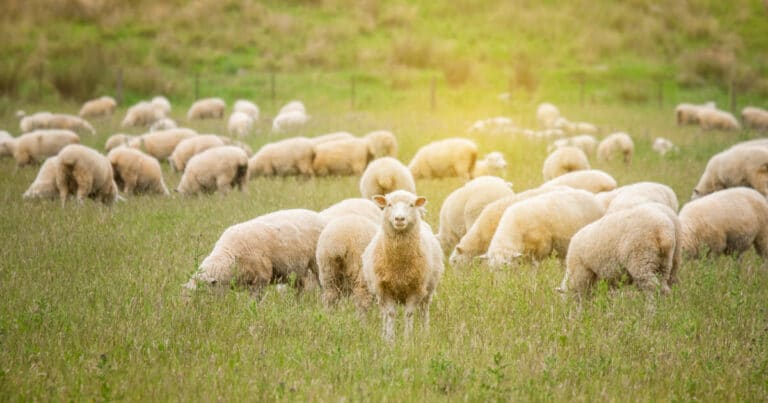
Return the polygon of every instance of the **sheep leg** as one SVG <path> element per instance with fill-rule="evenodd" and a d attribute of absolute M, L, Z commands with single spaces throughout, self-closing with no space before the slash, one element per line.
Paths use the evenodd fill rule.
<path fill-rule="evenodd" d="M 394 325 L 396 312 L 395 301 L 385 296 L 382 296 L 379 302 L 380 307 L 382 315 L 383 327 L 383 337 L 386 342 L 391 343 L 394 341 Z"/>
<path fill-rule="evenodd" d="M 412 296 L 406 300 L 404 311 L 404 318 L 405 324 L 404 337 L 409 338 L 412 333 L 413 329 L 414 315 L 418 301 L 416 297 Z"/>
<path fill-rule="evenodd" d="M 423 330 L 428 333 L 430 326 L 430 307 L 432 296 L 431 294 L 421 300 L 420 308 L 422 316 L 423 324 Z"/>
<path fill-rule="evenodd" d="M 756 251 L 759 255 L 765 259 L 768 259 L 768 231 L 763 231 L 758 234 L 754 241 L 754 246 Z"/>
<path fill-rule="evenodd" d="M 218 191 L 225 195 L 229 192 L 231 188 L 231 184 L 228 178 L 224 177 L 225 176 L 221 176 L 217 178 L 217 185 Z"/>
<path fill-rule="evenodd" d="M 665 294 L 669 292 L 669 287 L 662 283 L 656 275 L 657 271 L 655 265 L 651 259 L 646 258 L 637 263 L 632 263 L 628 265 L 627 270 L 638 288 L 649 294 L 656 292 L 658 290 Z"/>

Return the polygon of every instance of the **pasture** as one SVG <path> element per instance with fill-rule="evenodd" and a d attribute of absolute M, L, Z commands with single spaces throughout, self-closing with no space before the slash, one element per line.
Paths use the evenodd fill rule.
<path fill-rule="evenodd" d="M 21 195 L 37 174 L 35 166 L 15 170 L 13 159 L 0 160 L 0 341 L 0 400 L 255 401 L 280 400 L 304 401 L 565 400 L 677 400 L 756 401 L 768 399 L 768 267 L 753 251 L 742 256 L 684 261 L 678 284 L 650 310 L 644 295 L 631 286 L 612 291 L 603 285 L 583 307 L 573 301 L 563 302 L 554 290 L 564 275 L 560 263 L 552 258 L 540 266 L 492 272 L 479 266 L 460 271 L 448 266 L 432 305 L 431 330 L 427 333 L 416 327 L 415 338 L 403 341 L 401 318 L 394 347 L 381 342 L 378 311 L 374 308 L 361 323 L 348 299 L 331 311 L 323 307 L 318 289 L 299 294 L 269 286 L 260 300 L 237 288 L 222 292 L 202 290 L 184 298 L 181 288 L 227 226 L 276 210 L 299 207 L 317 210 L 358 194 L 358 177 L 292 178 L 259 178 L 250 181 L 245 192 L 187 198 L 134 197 L 108 208 L 90 201 L 81 206 L 50 201 L 23 202 Z M 407 163 L 420 145 L 449 136 L 468 136 L 477 142 L 481 153 L 502 150 L 509 165 L 505 176 L 518 192 L 539 185 L 547 141 L 510 136 L 466 135 L 465 130 L 474 120 L 504 114 L 523 127 L 534 127 L 535 103 L 472 109 L 460 104 L 441 105 L 434 113 L 423 107 L 391 107 L 372 112 L 307 103 L 313 122 L 301 133 L 312 136 L 342 129 L 359 135 L 375 129 L 391 129 L 400 142 L 399 159 Z M 602 136 L 616 130 L 628 131 L 636 142 L 633 164 L 589 162 L 613 175 L 621 185 L 649 179 L 670 185 L 684 205 L 710 156 L 735 142 L 759 136 L 752 132 L 702 132 L 696 127 L 676 127 L 670 106 L 560 105 L 566 116 L 598 124 Z M 440 205 L 447 195 L 464 182 L 458 179 L 416 181 L 418 193 L 428 198 L 426 220 L 437 230 Z M 94 121 L 98 136 L 80 135 L 83 143 L 103 151 L 104 140 L 119 129 L 124 106 L 111 118 Z M 226 133 L 226 120 L 187 123 L 183 116 L 189 104 L 174 104 L 174 119 L 201 132 Z M 670 138 L 682 151 L 662 158 L 650 149 L 656 135 Z M 269 133 L 268 123 L 260 123 L 258 132 L 246 140 L 254 149 L 277 138 Z M 0 117 L 0 127 L 16 133 L 18 124 L 9 106 Z M 27 110 L 77 111 L 78 105 L 27 105 Z M 167 186 L 176 187 L 180 176 L 163 163 Z M 274 108 L 263 105 L 264 114 L 274 114 Z"/>

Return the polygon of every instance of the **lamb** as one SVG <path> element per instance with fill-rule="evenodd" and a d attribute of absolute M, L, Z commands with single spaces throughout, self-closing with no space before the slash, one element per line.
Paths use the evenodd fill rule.
<path fill-rule="evenodd" d="M 145 101 L 141 101 L 128 109 L 124 118 L 121 123 L 121 127 L 149 127 L 159 120 L 163 119 L 166 116 L 162 109 L 155 104 Z"/>
<path fill-rule="evenodd" d="M 706 246 L 710 254 L 715 255 L 724 254 L 740 254 L 754 245 L 756 252 L 764 258 L 768 258 L 768 203 L 765 196 L 753 189 L 742 187 L 736 187 L 715 192 L 690 202 L 681 209 L 679 216 L 682 227 L 682 243 L 683 251 L 688 255 L 695 258 L 699 256 L 701 246 Z"/>
<path fill-rule="evenodd" d="M 234 135 L 241 138 L 246 137 L 251 133 L 253 129 L 254 121 L 249 115 L 244 112 L 234 111 L 230 116 L 228 123 L 228 131 L 230 135 Z"/>
<path fill-rule="evenodd" d="M 440 210 L 440 219 L 437 237 L 445 254 L 449 254 L 460 239 L 472 225 L 481 213 L 485 206 L 497 200 L 514 194 L 509 183 L 498 177 L 485 176 L 474 179 L 447 196 Z"/>
<path fill-rule="evenodd" d="M 24 200 L 35 199 L 55 199 L 58 195 L 58 189 L 56 185 L 56 176 L 58 169 L 58 158 L 56 155 L 45 160 L 38 173 L 35 179 L 23 195 Z"/>
<path fill-rule="evenodd" d="M 233 108 L 233 112 L 240 112 L 244 113 L 251 118 L 253 122 L 259 121 L 260 111 L 257 105 L 247 100 L 239 99 L 234 104 Z"/>
<path fill-rule="evenodd" d="M 313 146 L 313 142 L 309 139 L 305 137 L 294 137 L 265 145 L 249 159 L 248 166 L 249 177 L 264 176 L 278 176 L 301 175 L 307 177 L 313 176 L 314 172 L 312 166 L 312 162 L 314 157 Z"/>
<path fill-rule="evenodd" d="M 193 129 L 179 128 L 153 132 L 142 135 L 132 139 L 128 142 L 127 146 L 138 149 L 156 158 L 161 161 L 167 159 L 182 140 L 197 136 L 197 134 Z"/>
<path fill-rule="evenodd" d="M 507 164 L 501 152 L 495 151 L 485 155 L 483 159 L 476 162 L 475 166 L 472 172 L 472 177 L 474 178 L 487 175 L 500 176 L 503 174 Z"/>
<path fill-rule="evenodd" d="M 638 288 L 649 293 L 659 292 L 666 294 L 670 292 L 670 285 L 676 282 L 676 271 L 680 265 L 681 245 L 680 239 L 681 225 L 674 212 L 666 206 L 656 203 L 646 203 L 633 208 L 609 214 L 579 230 L 571 240 L 566 261 L 566 272 L 558 291 L 564 294 L 570 292 L 576 295 L 579 299 L 586 297 L 591 287 L 599 280 L 606 280 L 612 285 L 617 285 L 627 275 Z"/>
<path fill-rule="evenodd" d="M 91 117 L 100 117 L 109 116 L 113 114 L 117 106 L 115 99 L 109 96 L 102 96 L 102 97 L 85 102 L 77 115 L 84 118 Z"/>
<path fill-rule="evenodd" d="M 581 149 L 587 156 L 593 156 L 598 145 L 597 139 L 591 135 L 584 134 L 556 140 L 547 148 L 547 152 L 550 153 L 557 149 L 567 146 L 574 146 Z"/>
<path fill-rule="evenodd" d="M 170 115 L 172 109 L 171 105 L 169 101 L 166 97 L 162 96 L 156 96 L 151 99 L 150 103 L 158 110 L 162 111 L 163 115 L 166 116 Z"/>
<path fill-rule="evenodd" d="M 603 216 L 604 210 L 593 194 L 582 190 L 570 190 L 543 194 L 513 204 L 504 212 L 484 257 L 491 268 L 517 265 L 521 259 L 532 260 L 535 264 L 555 252 L 562 261 L 566 256 L 571 238 L 579 229 Z"/>
<path fill-rule="evenodd" d="M 58 169 L 56 173 L 56 185 L 63 207 L 69 195 L 74 194 L 81 205 L 86 197 L 111 205 L 118 197 L 117 185 L 114 180 L 112 166 L 109 160 L 97 151 L 86 146 L 78 144 L 69 144 L 58 153 Z"/>
<path fill-rule="evenodd" d="M 704 110 L 711 109 L 716 109 L 716 104 L 713 102 L 707 102 L 707 103 L 700 105 L 685 103 L 678 104 L 675 109 L 676 121 L 678 125 L 692 125 L 699 124 L 699 113 Z"/>
<path fill-rule="evenodd" d="M 658 137 L 653 140 L 652 149 L 659 154 L 663 156 L 670 152 L 678 152 L 678 147 L 673 144 L 670 140 L 662 137 Z"/>
<path fill-rule="evenodd" d="M 477 157 L 477 145 L 471 140 L 460 138 L 450 138 L 430 143 L 420 148 L 414 156 L 408 166 L 412 174 L 415 179 L 430 178 L 439 178 L 455 176 L 461 177 L 469 179 L 474 168 Z"/>
<path fill-rule="evenodd" d="M 623 186 L 612 191 L 599 193 L 596 196 L 606 210 L 606 214 L 631 208 L 637 205 L 650 202 L 655 202 L 664 205 L 677 212 L 679 205 L 675 192 L 668 186 L 663 184 L 652 182 L 640 182 Z"/>
<path fill-rule="evenodd" d="M 323 210 L 319 213 L 322 219 L 327 223 L 344 216 L 349 215 L 354 215 L 377 223 L 381 221 L 382 215 L 381 209 L 370 199 L 358 198 L 348 198 L 350 199 L 345 199 Z"/>
<path fill-rule="evenodd" d="M 573 189 L 563 186 L 552 186 L 542 187 L 527 190 L 523 192 L 501 198 L 487 205 L 462 237 L 451 254 L 449 261 L 454 268 L 468 266 L 472 259 L 478 256 L 482 255 L 486 252 L 500 221 L 502 216 L 508 207 L 520 201 L 546 193 Z"/>
<path fill-rule="evenodd" d="M 241 148 L 234 146 L 222 146 L 209 149 L 194 156 L 188 161 L 187 165 L 176 191 L 184 195 L 194 195 L 201 192 L 208 193 L 218 191 L 225 194 L 233 187 L 243 190 L 248 180 L 248 158 L 245 152 Z"/>
<path fill-rule="evenodd" d="M 148 194 L 152 193 L 168 196 L 169 192 L 163 180 L 161 167 L 159 162 L 154 158 L 138 150 L 131 148 L 122 146 L 112 150 L 106 155 L 112 166 L 115 182 L 119 189 L 127 194 Z"/>
<path fill-rule="evenodd" d="M 309 116 L 304 112 L 296 110 L 297 111 L 292 111 L 282 112 L 273 119 L 272 131 L 278 134 L 290 132 L 297 130 L 305 125 L 309 120 Z"/>
<path fill-rule="evenodd" d="M 415 182 L 411 173 L 406 166 L 396 159 L 391 157 L 384 157 L 372 161 L 365 170 L 361 178 L 359 186 L 362 197 L 368 199 L 375 195 L 385 195 L 396 190 L 405 190 L 416 194 L 416 189 Z"/>
<path fill-rule="evenodd" d="M 36 130 L 22 135 L 12 140 L 7 140 L 0 145 L 0 148 L 4 148 L 16 158 L 17 167 L 22 167 L 28 164 L 32 164 L 42 162 L 47 158 L 55 155 L 59 153 L 61 149 L 68 145 L 79 143 L 80 139 L 77 134 L 69 130 L 48 129 L 46 130 Z"/>
<path fill-rule="evenodd" d="M 106 153 L 117 147 L 123 145 L 128 145 L 129 142 L 137 136 L 120 133 L 110 136 L 106 141 L 104 146 Z"/>
<path fill-rule="evenodd" d="M 609 135 L 602 140 L 598 146 L 597 153 L 598 160 L 609 161 L 616 155 L 622 155 L 625 164 L 630 164 L 634 151 L 634 144 L 631 137 L 626 133 L 622 132 L 618 132 Z"/>
<path fill-rule="evenodd" d="M 737 130 L 741 129 L 740 124 L 732 114 L 728 112 L 715 109 L 703 109 L 699 111 L 698 115 L 700 127 L 704 130 L 711 130 L 715 129 L 720 130 Z"/>
<path fill-rule="evenodd" d="M 370 307 L 371 297 L 361 271 L 363 251 L 373 238 L 377 231 L 380 220 L 375 222 L 352 215 L 347 215 L 335 219 L 325 226 L 319 237 L 317 244 L 316 257 L 320 285 L 323 290 L 322 298 L 325 305 L 329 306 L 335 303 L 341 295 L 353 294 L 360 315 Z"/>
<path fill-rule="evenodd" d="M 384 217 L 380 227 L 363 253 L 362 268 L 364 278 L 371 294 L 377 297 L 383 320 L 383 336 L 386 341 L 394 342 L 394 325 L 397 303 L 404 304 L 405 328 L 404 334 L 407 338 L 413 330 L 413 316 L 417 305 L 421 309 L 423 316 L 423 328 L 428 330 L 429 322 L 429 306 L 444 270 L 439 243 L 428 224 L 421 220 L 422 210 L 426 204 L 426 199 L 403 190 L 398 190 L 385 196 L 375 196 L 374 201 L 384 210 Z"/>
<path fill-rule="evenodd" d="M 768 130 L 768 110 L 752 106 L 748 106 L 743 108 L 741 112 L 741 116 L 745 127 L 749 128 L 763 131 Z"/>
<path fill-rule="evenodd" d="M 768 147 L 738 145 L 714 155 L 708 162 L 705 170 L 693 191 L 691 198 L 692 200 L 697 198 L 722 189 L 740 186 L 746 186 L 751 187 L 764 195 L 768 195 Z"/>
<path fill-rule="evenodd" d="M 210 148 L 222 146 L 226 144 L 224 140 L 219 136 L 210 134 L 208 135 L 200 135 L 194 136 L 181 140 L 176 146 L 171 154 L 168 158 L 169 163 L 174 170 L 178 172 L 183 172 L 189 159 L 198 154 Z"/>
<path fill-rule="evenodd" d="M 556 119 L 560 116 L 560 112 L 558 108 L 554 105 L 550 103 L 541 103 L 537 109 L 536 116 L 538 121 L 542 128 L 547 129 L 553 128 Z"/>
<path fill-rule="evenodd" d="M 206 98 L 194 102 L 187 113 L 188 120 L 203 119 L 222 119 L 225 113 L 226 105 L 225 101 L 220 98 Z"/>
<path fill-rule="evenodd" d="M 617 183 L 615 179 L 610 175 L 603 171 L 594 169 L 585 169 L 571 172 L 561 175 L 544 183 L 541 187 L 558 187 L 565 186 L 576 189 L 586 190 L 593 193 L 606 192 L 616 189 Z"/>
<path fill-rule="evenodd" d="M 216 243 L 212 251 L 201 263 L 198 270 L 183 287 L 193 290 L 200 284 L 218 285 L 227 287 L 234 283 L 246 286 L 256 293 L 270 282 L 283 283 L 295 281 L 296 286 L 300 289 L 316 284 L 317 267 L 315 256 L 319 236 L 325 225 L 316 212 L 302 209 L 294 209 L 273 212 L 227 228 Z"/>
<path fill-rule="evenodd" d="M 590 165 L 586 155 L 581 149 L 571 146 L 567 146 L 562 148 L 557 149 L 546 158 L 543 164 L 543 168 L 542 173 L 545 181 L 548 181 L 559 176 L 573 171 L 590 169 Z"/>
<path fill-rule="evenodd" d="M 149 130 L 151 132 L 173 129 L 178 127 L 177 123 L 172 119 L 166 117 L 156 121 L 150 125 Z"/>
<path fill-rule="evenodd" d="M 54 114 L 47 112 L 41 112 L 21 118 L 20 125 L 21 131 L 25 133 L 42 129 L 56 129 L 69 130 L 75 132 L 80 132 L 84 131 L 94 135 L 97 133 L 91 124 L 85 120 L 77 116 L 65 114 Z"/>

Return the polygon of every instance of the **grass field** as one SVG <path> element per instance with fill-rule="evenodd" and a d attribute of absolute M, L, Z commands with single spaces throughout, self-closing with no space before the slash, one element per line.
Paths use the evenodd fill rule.
<path fill-rule="evenodd" d="M 110 208 L 88 201 L 81 207 L 51 201 L 22 202 L 21 195 L 37 173 L 31 166 L 14 173 L 13 160 L 0 160 L 0 319 L 0 401 L 62 400 L 337 401 L 527 400 L 760 401 L 768 398 L 768 267 L 752 252 L 740 257 L 685 262 L 672 295 L 658 299 L 655 311 L 648 310 L 645 297 L 631 287 L 613 291 L 601 286 L 594 297 L 582 306 L 561 300 L 555 291 L 564 270 L 554 258 L 535 269 L 529 266 L 493 273 L 478 266 L 464 272 L 448 267 L 432 306 L 432 326 L 429 334 L 416 329 L 415 338 L 389 346 L 381 341 L 378 313 L 370 312 L 365 322 L 358 321 L 350 300 L 331 311 L 322 308 L 318 291 L 280 293 L 271 285 L 259 301 L 243 291 L 201 291 L 185 299 L 180 289 L 226 227 L 274 210 L 300 207 L 318 210 L 344 198 L 358 196 L 357 178 L 255 179 L 245 192 L 194 198 L 133 197 Z M 613 105 L 563 106 L 566 117 L 594 122 L 605 130 L 626 130 L 635 137 L 636 153 L 632 165 L 592 163 L 612 174 L 621 185 L 647 179 L 669 184 L 684 203 L 711 155 L 732 143 L 758 135 L 754 133 L 702 133 L 696 128 L 676 128 L 670 109 Z M 400 159 L 407 162 L 418 147 L 433 139 L 463 134 L 473 120 L 504 113 L 526 126 L 533 126 L 533 104 L 468 109 L 461 105 L 446 105 L 432 113 L 426 107 L 335 113 L 324 105 L 307 105 L 314 118 L 306 135 L 344 129 L 359 134 L 378 128 L 391 128 L 400 141 Z M 521 138 L 474 137 L 482 151 L 502 150 L 510 165 L 506 177 L 520 191 L 540 184 L 546 142 Z M 461 180 L 418 181 L 418 192 L 429 199 L 427 219 L 436 230 L 440 204 Z M 115 118 L 96 122 L 98 137 L 83 136 L 83 143 L 102 149 L 107 135 L 117 131 L 122 109 Z M 681 153 L 661 158 L 649 149 L 653 137 L 663 135 L 681 147 Z M 273 139 L 265 123 L 248 142 L 255 148 Z M 224 132 L 225 121 L 192 124 L 201 132 Z M 0 127 L 15 129 L 17 124 L 10 112 L 0 116 Z M 166 183 L 175 187 L 180 177 L 164 165 Z M 181 123 L 185 105 L 175 105 L 175 116 Z M 77 105 L 69 104 L 55 108 L 76 111 Z"/>

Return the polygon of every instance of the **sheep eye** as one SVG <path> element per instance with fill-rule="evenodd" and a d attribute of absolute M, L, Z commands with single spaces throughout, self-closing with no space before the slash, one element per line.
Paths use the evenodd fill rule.
<path fill-rule="evenodd" d="M 390 202 L 389 204 L 388 202 L 387 207 L 391 207 L 392 206 Z"/>

